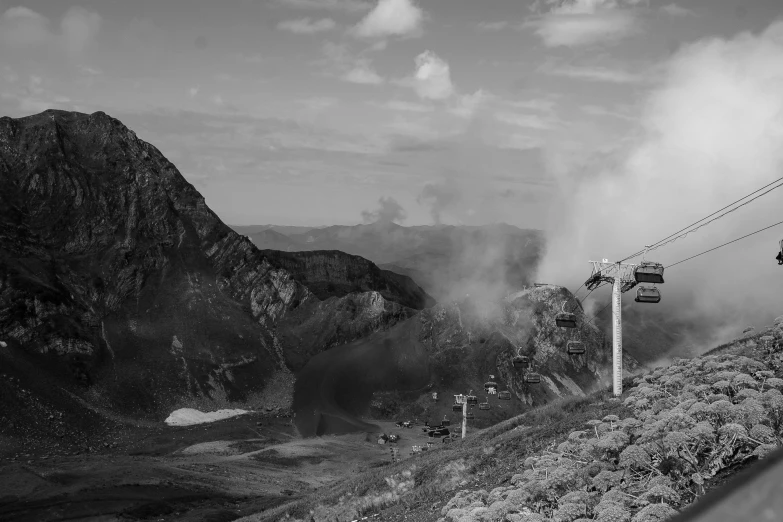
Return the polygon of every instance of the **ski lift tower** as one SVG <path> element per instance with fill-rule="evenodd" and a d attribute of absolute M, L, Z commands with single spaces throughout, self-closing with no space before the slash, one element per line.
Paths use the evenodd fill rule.
<path fill-rule="evenodd" d="M 461 394 L 459 395 L 455 395 L 455 404 L 462 404 L 462 423 L 461 438 L 465 438 L 466 434 L 467 416 L 467 408 L 468 404 L 467 401 L 467 397 Z"/>
<path fill-rule="evenodd" d="M 585 283 L 585 287 L 589 290 L 593 290 L 603 283 L 609 283 L 613 284 L 612 297 L 613 368 L 613 390 L 614 396 L 619 397 L 622 393 L 622 378 L 623 374 L 622 353 L 621 294 L 635 287 L 637 283 L 634 274 L 635 264 L 611 263 L 606 258 L 601 261 L 591 261 L 593 268 L 591 276 Z"/>

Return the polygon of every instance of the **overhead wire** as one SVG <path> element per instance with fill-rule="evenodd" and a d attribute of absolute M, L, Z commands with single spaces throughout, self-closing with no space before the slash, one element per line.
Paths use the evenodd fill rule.
<path fill-rule="evenodd" d="M 653 244 L 648 247 L 622 259 L 618 262 L 622 262 L 642 254 L 648 251 L 656 249 L 681 237 L 684 237 L 708 224 L 713 222 L 738 209 L 778 188 L 783 187 L 783 182 L 766 191 L 711 220 L 698 226 L 692 230 L 689 230 L 696 225 L 735 205 L 741 201 L 779 182 L 783 181 L 783 176 L 774 181 L 729 204 L 707 216 L 689 225 Z M 686 230 L 684 234 L 678 235 Z"/>

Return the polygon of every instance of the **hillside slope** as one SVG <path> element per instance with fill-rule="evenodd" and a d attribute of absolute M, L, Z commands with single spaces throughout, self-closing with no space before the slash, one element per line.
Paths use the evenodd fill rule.
<path fill-rule="evenodd" d="M 581 522 L 588 520 L 620 520 L 634 522 L 666 521 L 738 472 L 781 447 L 783 426 L 783 354 L 777 346 L 783 338 L 783 316 L 773 326 L 720 347 L 701 357 L 675 360 L 673 364 L 626 382 L 622 398 L 611 398 L 606 390 L 587 397 L 563 399 L 472 435 L 465 440 L 391 465 L 381 473 L 364 474 L 270 513 L 252 515 L 241 520 L 279 520 L 282 513 L 292 513 L 297 520 L 348 521 L 364 514 L 380 513 L 384 521 L 412 520 L 420 522 L 490 521 Z"/>
<path fill-rule="evenodd" d="M 83 402 L 123 415 L 160 421 L 176 408 L 184 406 L 215 408 L 234 402 L 250 405 L 290 406 L 293 375 L 315 353 L 389 327 L 417 312 L 404 304 L 424 293 L 409 281 L 401 285 L 398 275 L 385 280 L 384 273 L 369 264 L 350 269 L 360 281 L 368 280 L 362 269 L 372 270 L 372 280 L 388 299 L 365 284 L 359 293 L 331 292 L 314 283 L 316 294 L 289 272 L 272 264 L 249 240 L 228 228 L 207 206 L 202 196 L 155 147 L 141 140 L 121 123 L 103 113 L 85 114 L 51 110 L 22 119 L 0 118 L 0 342 L 0 366 L 13 377 L 25 379 L 51 410 L 59 407 L 45 398 L 72 394 Z M 15 418 L 14 427 L 28 422 L 3 400 L 0 416 Z M 303 343 L 297 333 L 304 323 L 307 331 L 319 331 L 318 337 Z M 0 435 L 20 435 L 6 423 L 0 423 Z M 57 411 L 68 423 L 82 410 Z M 48 431 L 34 422 L 26 427 L 48 437 Z M 395 288 L 402 288 L 407 295 L 395 295 Z"/>

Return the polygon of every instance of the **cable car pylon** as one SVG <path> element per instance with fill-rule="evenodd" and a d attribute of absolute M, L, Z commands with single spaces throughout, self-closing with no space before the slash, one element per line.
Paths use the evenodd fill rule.
<path fill-rule="evenodd" d="M 609 262 L 607 258 L 600 261 L 589 261 L 593 266 L 592 274 L 585 283 L 588 290 L 593 290 L 604 282 L 613 284 L 612 297 L 612 326 L 613 348 L 613 393 L 616 398 L 622 395 L 622 377 L 623 373 L 622 352 L 622 302 L 621 295 L 641 282 L 654 283 L 663 283 L 663 266 L 658 263 L 643 261 L 640 265 L 618 262 Z"/>

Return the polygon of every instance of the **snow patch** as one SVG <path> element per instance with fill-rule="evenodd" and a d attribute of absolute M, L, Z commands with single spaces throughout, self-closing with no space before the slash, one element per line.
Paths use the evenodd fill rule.
<path fill-rule="evenodd" d="M 224 409 L 211 412 L 202 412 L 198 410 L 189 408 L 184 408 L 172 412 L 165 422 L 168 426 L 186 426 L 213 422 L 249 413 L 249 411 L 238 409 Z"/>

